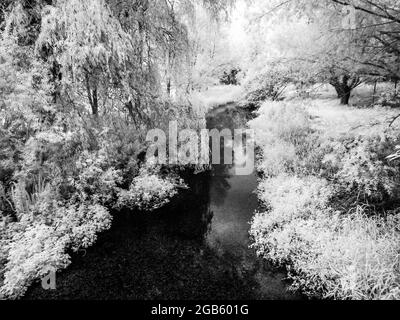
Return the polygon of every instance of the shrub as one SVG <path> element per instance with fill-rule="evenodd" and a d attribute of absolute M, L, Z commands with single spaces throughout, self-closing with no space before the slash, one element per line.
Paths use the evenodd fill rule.
<path fill-rule="evenodd" d="M 85 201 L 89 199 L 96 203 L 111 205 L 116 198 L 118 185 L 122 182 L 121 172 L 108 165 L 105 151 L 101 150 L 93 153 L 83 152 L 76 163 L 79 174 L 69 179 L 71 183 L 77 191 L 75 195 L 77 201 Z"/>
<path fill-rule="evenodd" d="M 281 264 L 291 262 L 290 258 L 297 249 L 290 240 L 289 233 L 293 234 L 297 231 L 293 228 L 295 223 L 307 220 L 328 208 L 327 204 L 330 194 L 329 189 L 325 181 L 315 178 L 302 179 L 284 175 L 262 181 L 258 190 L 259 198 L 270 210 L 267 212 L 257 213 L 253 219 L 250 233 L 254 239 L 254 246 L 259 254 Z"/>
<path fill-rule="evenodd" d="M 8 255 L 8 260 L 5 266 L 4 283 L 0 289 L 0 293 L 7 298 L 16 298 L 24 294 L 29 284 L 35 279 L 39 279 L 47 275 L 48 269 L 50 267 L 58 269 L 64 269 L 69 263 L 69 256 L 64 252 L 66 244 L 65 239 L 61 239 L 55 232 L 55 228 L 41 224 L 36 224 L 27 227 L 23 232 L 19 232 L 14 234 L 9 244 Z"/>
<path fill-rule="evenodd" d="M 377 101 L 376 105 L 385 106 L 396 108 L 400 106 L 400 96 L 398 91 L 391 88 L 386 87 L 383 91 L 384 92 L 379 93 Z"/>
<path fill-rule="evenodd" d="M 368 200 L 377 202 L 386 199 L 396 199 L 399 195 L 400 172 L 396 162 L 391 164 L 386 158 L 394 148 L 395 140 L 390 136 L 373 135 L 369 136 L 347 136 L 331 143 L 331 151 L 324 156 L 323 164 L 327 166 L 333 174 L 329 177 L 335 179 L 337 184 L 342 188 L 344 192 L 356 194 L 358 198 L 362 201 Z"/>
<path fill-rule="evenodd" d="M 59 270 L 67 267 L 70 262 L 69 249 L 76 251 L 81 248 L 86 248 L 95 242 L 97 233 L 104 231 L 111 226 L 111 216 L 105 207 L 84 203 L 79 205 L 70 205 L 66 204 L 57 207 L 52 220 L 44 223 L 33 220 L 27 215 L 23 216 L 22 220 L 9 226 L 6 237 L 3 233 L 2 242 L 2 258 L 7 261 L 4 266 L 3 283 L 0 289 L 0 296 L 7 298 L 17 298 L 23 295 L 31 283 L 35 280 L 46 276 L 50 269 Z"/>
<path fill-rule="evenodd" d="M 38 177 L 37 182 L 33 186 L 31 192 L 28 193 L 26 183 L 22 180 L 14 184 L 11 190 L 11 196 L 17 218 L 20 220 L 22 219 L 24 215 L 40 215 L 44 217 L 53 215 L 53 205 L 56 200 L 55 194 L 49 183 L 45 182 L 41 177 Z"/>
<path fill-rule="evenodd" d="M 118 201 L 116 206 L 120 208 L 126 207 L 129 208 L 135 208 L 147 211 L 153 211 L 163 206 L 169 202 L 171 198 L 177 194 L 177 188 L 184 188 L 186 187 L 181 179 L 168 177 L 163 179 L 160 175 L 150 171 L 146 168 L 142 168 L 138 176 L 134 178 L 130 186 L 129 190 L 121 190 L 120 192 Z"/>

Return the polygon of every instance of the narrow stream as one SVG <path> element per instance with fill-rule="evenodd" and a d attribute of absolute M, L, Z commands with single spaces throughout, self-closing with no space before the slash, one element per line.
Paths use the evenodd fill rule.
<path fill-rule="evenodd" d="M 255 172 L 246 176 L 235 176 L 234 171 L 236 163 L 232 165 L 214 165 L 211 171 L 185 177 L 190 189 L 181 193 L 170 205 L 154 213 L 120 212 L 115 214 L 112 229 L 100 235 L 95 245 L 86 251 L 73 255 L 72 263 L 68 268 L 57 275 L 57 289 L 52 291 L 44 291 L 39 284 L 32 286 L 26 295 L 26 299 L 205 299 L 295 299 L 300 298 L 287 291 L 284 273 L 277 271 L 256 256 L 250 247 L 249 231 L 251 218 L 258 205 L 257 197 L 254 192 L 257 186 L 257 178 Z M 207 117 L 207 129 L 226 129 L 245 128 L 248 120 L 248 114 L 234 105 L 229 105 L 212 110 Z"/>
<path fill-rule="evenodd" d="M 295 298 L 286 292 L 286 285 L 283 280 L 285 275 L 268 267 L 258 258 L 253 250 L 249 248 L 250 244 L 249 232 L 250 222 L 254 213 L 258 208 L 258 200 L 255 191 L 257 187 L 257 176 L 255 170 L 249 175 L 236 175 L 235 170 L 236 166 L 240 167 L 242 165 L 237 163 L 237 157 L 233 156 L 233 165 L 214 165 L 210 179 L 210 209 L 213 214 L 209 231 L 206 236 L 207 244 L 220 255 L 227 256 L 236 267 L 239 274 L 242 275 L 247 273 L 252 275 L 254 282 L 252 287 L 254 296 L 259 299 L 274 299 Z M 226 106 L 220 107 L 210 112 L 207 117 L 207 128 L 211 130 L 215 128 L 219 130 L 228 129 L 232 131 L 246 128 L 250 113 L 231 104 Z M 225 144 L 225 148 L 231 147 Z"/>
<path fill-rule="evenodd" d="M 233 165 L 213 165 L 210 181 L 210 209 L 213 214 L 213 218 L 211 222 L 210 229 L 206 237 L 208 245 L 222 254 L 228 254 L 242 262 L 241 264 L 253 259 L 252 251 L 248 249 L 249 245 L 249 223 L 255 210 L 257 209 L 258 203 L 257 197 L 254 192 L 257 187 L 257 179 L 255 171 L 248 175 L 236 175 L 235 170 L 237 164 L 235 155 L 233 158 Z M 212 111 L 207 118 L 207 125 L 208 129 L 219 129 L 217 130 L 230 129 L 233 133 L 234 129 L 246 128 L 246 114 L 228 106 Z M 232 149 L 231 145 L 225 143 L 224 147 Z"/>

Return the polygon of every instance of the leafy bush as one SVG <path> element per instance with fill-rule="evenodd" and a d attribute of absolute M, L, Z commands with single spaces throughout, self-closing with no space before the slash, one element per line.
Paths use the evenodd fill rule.
<path fill-rule="evenodd" d="M 366 136 L 362 136 L 346 137 L 331 143 L 332 150 L 324 156 L 323 163 L 335 174 L 330 177 L 335 179 L 337 184 L 342 188 L 344 192 L 356 194 L 360 200 L 379 201 L 387 199 L 395 199 L 399 197 L 400 175 L 399 167 L 395 163 L 391 163 L 386 159 L 395 146 L 396 140 L 389 135 L 382 136 L 376 135 Z"/>
<path fill-rule="evenodd" d="M 23 232 L 19 232 L 14 235 L 8 244 L 7 261 L 5 265 L 4 283 L 0 290 L 0 294 L 5 298 L 16 298 L 24 294 L 28 286 L 34 279 L 38 279 L 47 275 L 50 266 L 59 269 L 64 269 L 69 263 L 69 256 L 64 252 L 65 248 L 65 243 L 55 233 L 54 227 L 47 226 L 42 224 L 37 224 L 27 227 Z"/>
<path fill-rule="evenodd" d="M 78 197 L 77 201 L 85 201 L 90 199 L 96 203 L 106 204 L 110 205 L 115 199 L 118 185 L 122 182 L 121 173 L 117 170 L 109 166 L 105 152 L 101 150 L 97 152 L 89 154 L 88 152 L 83 152 L 76 163 L 76 166 L 79 171 L 79 175 L 71 182 L 77 191 L 76 197 Z"/>
<path fill-rule="evenodd" d="M 0 289 L 0 295 L 9 298 L 17 298 L 24 294 L 30 284 L 35 280 L 46 276 L 50 269 L 59 270 L 68 266 L 70 262 L 70 257 L 66 250 L 71 249 L 75 251 L 81 248 L 87 248 L 95 242 L 97 233 L 108 229 L 111 224 L 111 216 L 106 208 L 96 204 L 82 204 L 80 205 L 71 205 L 57 206 L 51 221 L 48 220 L 46 224 L 37 221 L 31 216 L 25 215 L 21 221 L 12 225 L 8 231 L 9 239 L 3 240 L 7 258 L 4 270 L 4 278 L 3 285 Z"/>
<path fill-rule="evenodd" d="M 145 168 L 140 171 L 138 176 L 134 178 L 130 186 L 129 190 L 121 190 L 118 198 L 117 207 L 137 208 L 141 210 L 150 211 L 156 210 L 169 202 L 171 198 L 177 194 L 177 188 L 184 188 L 186 187 L 182 179 L 169 177 L 163 178 L 159 175 Z"/>
<path fill-rule="evenodd" d="M 376 104 L 382 106 L 386 106 L 396 108 L 400 106 L 400 97 L 399 93 L 391 88 L 385 88 L 381 93 L 380 91 Z"/>

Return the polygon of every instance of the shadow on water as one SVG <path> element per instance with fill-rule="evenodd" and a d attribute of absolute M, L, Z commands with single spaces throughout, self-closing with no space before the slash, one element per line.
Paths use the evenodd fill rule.
<path fill-rule="evenodd" d="M 115 213 L 112 228 L 100 235 L 95 245 L 87 250 L 74 254 L 69 268 L 57 274 L 57 289 L 52 291 L 44 291 L 38 283 L 32 286 L 24 298 L 28 299 L 218 299 L 294 299 L 299 298 L 286 291 L 285 275 L 271 268 L 264 262 L 257 258 L 253 250 L 249 248 L 249 223 L 254 212 L 257 208 L 257 198 L 253 191 L 257 188 L 257 179 L 255 173 L 247 176 L 237 176 L 233 173 L 235 162 L 231 165 L 215 165 L 211 171 L 198 174 L 186 173 L 184 178 L 191 188 L 182 192 L 167 206 L 154 213 L 126 212 Z M 213 110 L 206 119 L 208 128 L 225 129 L 244 128 L 247 121 L 247 114 L 243 111 L 230 106 Z"/>

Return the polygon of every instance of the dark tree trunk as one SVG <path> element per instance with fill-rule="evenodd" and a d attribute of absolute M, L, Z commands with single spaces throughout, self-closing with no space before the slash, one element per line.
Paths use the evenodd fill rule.
<path fill-rule="evenodd" d="M 348 105 L 349 103 L 350 98 L 351 94 L 351 88 L 350 90 L 344 93 L 343 94 L 340 99 L 341 99 L 340 102 L 341 100 L 340 104 L 343 105 Z"/>
<path fill-rule="evenodd" d="M 342 95 L 340 91 L 340 88 L 336 86 L 334 86 L 335 90 L 337 94 L 337 98 L 340 99 Z"/>
<path fill-rule="evenodd" d="M 334 87 L 337 94 L 338 99 L 340 99 L 341 104 L 347 105 L 349 102 L 351 93 L 351 89 L 345 84 L 341 82 L 338 81 L 330 84 Z"/>
<path fill-rule="evenodd" d="M 375 102 L 377 87 L 377 79 L 374 83 L 373 96 L 372 104 L 376 103 Z"/>
<path fill-rule="evenodd" d="M 350 100 L 351 95 L 351 91 L 360 83 L 360 79 L 356 78 L 350 79 L 350 76 L 346 75 L 340 77 L 336 76 L 332 77 L 329 82 L 335 89 L 341 104 L 344 105 L 348 105 Z"/>
<path fill-rule="evenodd" d="M 98 109 L 99 111 L 98 104 L 98 97 L 97 88 L 94 88 L 92 93 L 93 99 L 92 97 L 93 102 L 92 107 L 92 112 L 94 116 L 98 116 Z"/>
<path fill-rule="evenodd" d="M 60 88 L 59 81 L 63 80 L 62 79 L 61 66 L 55 61 L 54 61 L 51 68 L 50 67 L 51 76 L 51 80 L 50 80 L 54 86 L 54 89 L 52 93 L 53 103 L 57 103 L 59 99 L 60 95 Z"/>
<path fill-rule="evenodd" d="M 98 109 L 99 111 L 98 102 L 98 94 L 96 85 L 95 87 L 92 91 L 88 73 L 87 75 L 86 73 L 86 88 L 89 102 L 92 110 L 92 114 L 96 117 L 98 116 Z"/>
<path fill-rule="evenodd" d="M 167 83 L 167 92 L 168 96 L 171 96 L 171 80 L 172 79 L 168 78 Z"/>

